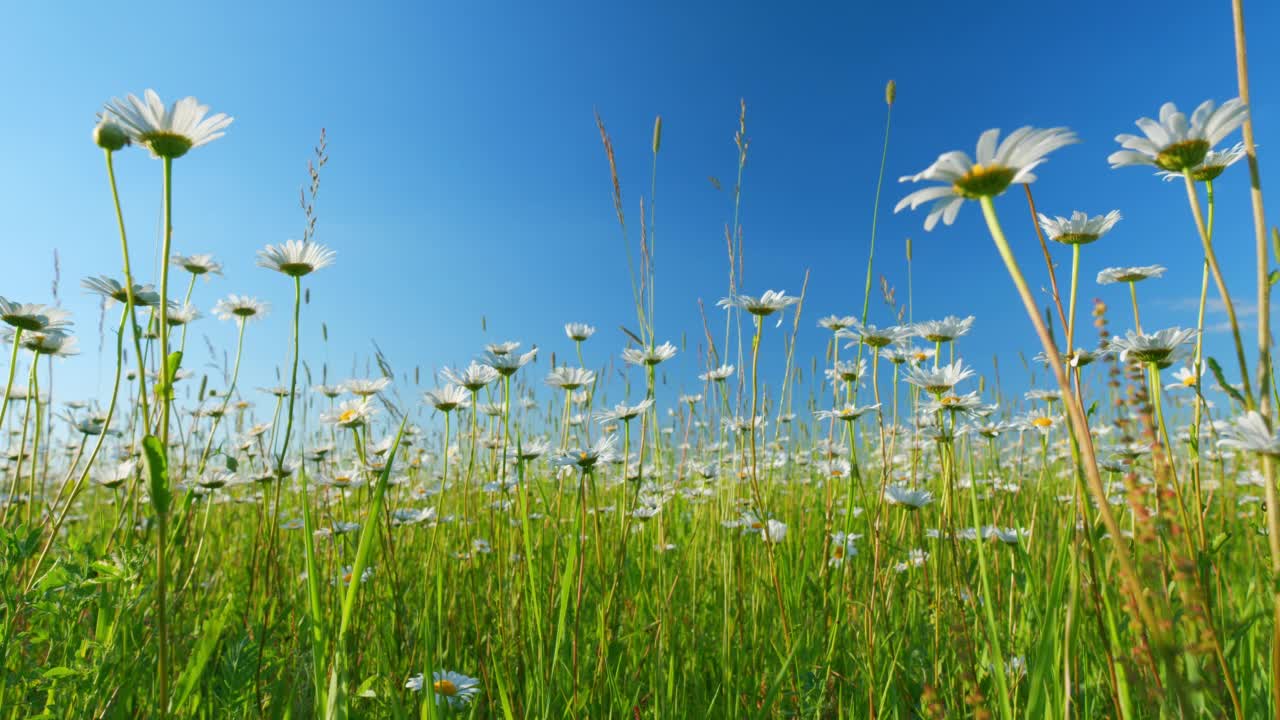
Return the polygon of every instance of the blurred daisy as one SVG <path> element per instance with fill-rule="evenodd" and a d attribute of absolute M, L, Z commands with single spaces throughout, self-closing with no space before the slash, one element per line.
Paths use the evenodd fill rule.
<path fill-rule="evenodd" d="M 215 305 L 212 311 L 215 316 L 223 320 L 234 320 L 241 323 L 254 319 L 259 319 L 264 316 L 269 308 L 268 304 L 254 298 L 232 294 L 226 298 L 219 300 Z"/>
<path fill-rule="evenodd" d="M 442 374 L 452 383 L 458 385 L 474 393 L 498 379 L 499 375 L 497 371 L 488 365 L 481 364 L 473 361 L 467 368 L 460 370 L 449 368 L 443 369 Z"/>
<path fill-rule="evenodd" d="M 561 366 L 552 370 L 545 379 L 547 385 L 571 391 L 592 384 L 595 379 L 595 373 L 587 369 Z"/>
<path fill-rule="evenodd" d="M 878 404 L 855 407 L 848 404 L 842 407 L 831 410 L 820 410 L 815 413 L 816 418 L 822 420 L 829 420 L 833 419 L 848 422 L 854 421 L 866 414 L 876 410 L 881 406 Z"/>
<path fill-rule="evenodd" d="M 1217 106 L 1213 100 L 1206 100 L 1194 111 L 1190 120 L 1171 102 L 1165 103 L 1160 109 L 1158 121 L 1142 117 L 1136 123 L 1146 137 L 1124 134 L 1115 137 L 1124 149 L 1109 156 L 1108 160 L 1113 168 L 1135 165 L 1146 165 L 1177 173 L 1191 170 L 1200 165 L 1210 150 L 1245 121 L 1248 109 L 1238 97 Z"/>
<path fill-rule="evenodd" d="M 1090 217 L 1082 211 L 1075 210 L 1070 217 L 1050 217 L 1043 214 L 1038 215 L 1039 224 L 1049 239 L 1063 244 L 1078 245 L 1092 243 L 1111 230 L 1122 219 L 1119 210 L 1113 210 L 1105 215 Z"/>
<path fill-rule="evenodd" d="M 852 316 L 842 316 L 831 315 L 818 320 L 818 326 L 837 333 L 842 330 L 854 326 L 858 323 L 857 319 Z"/>
<path fill-rule="evenodd" d="M 785 291 L 768 290 L 758 297 L 746 295 L 737 295 L 721 299 L 716 305 L 723 308 L 737 307 L 757 316 L 767 316 L 799 302 L 799 297 L 785 295 Z"/>
<path fill-rule="evenodd" d="M 951 390 L 960 382 L 970 377 L 974 374 L 972 369 L 964 367 L 962 359 L 936 368 L 911 367 L 907 369 L 904 375 L 904 380 L 931 393 L 940 394 Z"/>
<path fill-rule="evenodd" d="M 174 254 L 171 259 L 171 264 L 182 268 L 191 274 L 198 276 L 212 274 L 222 275 L 222 265 L 216 261 L 211 254 L 196 254 L 189 256 Z"/>
<path fill-rule="evenodd" d="M 82 287 L 89 291 L 100 295 L 108 301 L 108 305 L 115 303 L 126 304 L 128 299 L 128 294 L 123 284 L 116 280 L 105 276 L 84 278 L 81 283 Z M 133 284 L 132 292 L 135 306 L 140 307 L 158 306 L 159 302 L 159 295 L 150 284 L 144 285 Z"/>
<path fill-rule="evenodd" d="M 553 464 L 559 467 L 575 467 L 585 472 L 589 471 L 595 467 L 597 463 L 602 461 L 607 462 L 615 458 L 614 449 L 616 441 L 616 435 L 607 435 L 599 439 L 592 447 L 571 451 L 553 460 Z"/>
<path fill-rule="evenodd" d="M 179 305 L 175 303 L 171 303 L 167 308 L 166 317 L 170 326 L 181 326 L 186 325 L 201 317 L 198 309 L 192 304 Z"/>
<path fill-rule="evenodd" d="M 934 500 L 933 494 L 926 490 L 914 490 L 895 485 L 888 485 L 884 491 L 884 498 L 891 504 L 904 506 L 913 509 L 919 509 L 931 504 Z"/>
<path fill-rule="evenodd" d="M 67 357 L 79 354 L 78 341 L 75 337 L 59 331 L 30 332 L 22 336 L 21 345 L 36 354 L 57 357 Z"/>
<path fill-rule="evenodd" d="M 567 336 L 572 340 L 576 342 L 582 342 L 590 338 L 596 331 L 596 327 L 582 323 L 567 323 L 564 328 Z"/>
<path fill-rule="evenodd" d="M 1249 411 L 1224 426 L 1219 430 L 1221 437 L 1217 444 L 1222 447 L 1272 456 L 1280 456 L 1280 437 L 1268 425 L 1262 415 L 1255 411 Z"/>
<path fill-rule="evenodd" d="M 329 266 L 336 257 L 336 253 L 317 243 L 294 240 L 289 240 L 279 245 L 268 245 L 258 253 L 258 265 L 292 277 L 298 278 Z"/>
<path fill-rule="evenodd" d="M 881 329 L 871 324 L 863 324 L 856 322 L 847 329 L 836 332 L 837 336 L 850 339 L 873 348 L 881 348 L 907 340 L 912 334 L 911 328 L 900 326 L 894 326 Z M 845 347 L 854 347 L 856 343 L 850 343 Z"/>
<path fill-rule="evenodd" d="M 722 382 L 728 379 L 735 372 L 735 366 L 731 365 L 722 365 L 714 369 L 699 375 L 699 379 L 704 382 L 714 381 L 717 382 Z"/>
<path fill-rule="evenodd" d="M 469 407 L 470 402 L 470 395 L 466 389 L 458 385 L 450 385 L 424 392 L 424 397 L 434 408 L 442 412 L 450 412 L 456 409 Z"/>
<path fill-rule="evenodd" d="M 644 349 L 636 348 L 627 348 L 622 352 L 622 357 L 625 362 L 634 365 L 655 366 L 675 356 L 677 352 L 676 347 L 669 342 L 665 342 L 661 345 Z"/>
<path fill-rule="evenodd" d="M 596 413 L 595 417 L 600 423 L 625 422 L 635 419 L 653 405 L 653 399 L 646 399 L 635 405 L 628 405 L 624 403 L 617 404 L 611 409 L 600 411 Z"/>
<path fill-rule="evenodd" d="M 976 318 L 972 315 L 964 318 L 960 318 L 956 316 L 949 316 L 941 320 L 924 321 L 916 323 L 911 328 L 914 334 L 932 343 L 949 342 L 969 333 Z"/>
<path fill-rule="evenodd" d="M 1037 179 L 1031 171 L 1044 161 L 1048 153 L 1078 141 L 1075 134 L 1066 128 L 1037 129 L 1022 127 L 1010 134 L 997 145 L 999 129 L 990 129 L 981 134 L 976 147 L 976 162 L 963 151 L 953 151 L 940 155 L 932 165 L 916 175 L 900 177 L 900 182 L 936 181 L 943 184 L 918 190 L 904 197 L 895 207 L 895 213 L 907 207 L 914 209 L 927 202 L 934 201 L 925 220 L 925 230 L 932 230 L 940 218 L 947 226 L 953 223 L 964 200 L 998 196 L 1012 184 L 1028 184 Z"/>
<path fill-rule="evenodd" d="M 345 401 L 333 410 L 321 413 L 320 418 L 321 422 L 335 425 L 339 427 L 349 429 L 362 427 L 367 424 L 377 410 L 366 398 Z"/>
<path fill-rule="evenodd" d="M 1097 283 L 1101 285 L 1114 284 L 1124 282 L 1136 282 L 1151 278 L 1160 278 L 1167 269 L 1160 265 L 1150 265 L 1146 266 L 1114 267 L 1107 268 L 1099 272 L 1096 279 Z"/>
<path fill-rule="evenodd" d="M 492 349 L 488 350 L 483 361 L 500 375 L 506 377 L 511 376 L 518 370 L 536 357 L 538 350 L 534 348 L 528 352 L 518 355 L 507 353 L 495 353 Z"/>
<path fill-rule="evenodd" d="M 142 100 L 131 94 L 123 101 L 114 98 L 106 108 L 104 119 L 108 117 L 118 122 L 133 141 L 148 148 L 153 156 L 172 159 L 183 156 L 192 148 L 201 146 L 221 137 L 234 119 L 221 113 L 207 117 L 209 108 L 192 97 L 183 98 L 167 108 L 154 90 L 147 89 Z"/>
<path fill-rule="evenodd" d="M 37 304 L 21 304 L 11 302 L 0 296 L 0 320 L 14 328 L 26 331 L 37 332 L 66 330 L 72 324 L 69 312 L 55 307 Z"/>
<path fill-rule="evenodd" d="M 380 378 L 364 379 L 360 378 L 350 379 L 343 383 L 343 389 L 347 392 L 362 398 L 366 398 L 371 397 L 381 392 L 391 385 L 391 379 L 386 377 L 378 377 Z"/>

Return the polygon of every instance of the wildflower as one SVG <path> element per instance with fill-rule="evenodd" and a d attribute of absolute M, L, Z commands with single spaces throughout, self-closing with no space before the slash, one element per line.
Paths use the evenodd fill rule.
<path fill-rule="evenodd" d="M 851 338 L 867 346 L 878 349 L 904 341 L 912 335 L 911 327 L 894 326 L 881 329 L 871 324 L 864 325 L 856 322 L 848 329 L 841 330 L 836 333 L 838 337 Z M 850 343 L 845 347 L 853 347 L 855 343 Z"/>
<path fill-rule="evenodd" d="M 391 385 L 391 379 L 387 377 L 379 377 L 370 379 L 350 379 L 343 383 L 343 389 L 352 394 L 362 398 L 368 398 L 378 394 Z"/>
<path fill-rule="evenodd" d="M 634 365 L 655 366 L 673 357 L 677 352 L 676 347 L 669 342 L 665 342 L 661 345 L 644 349 L 632 348 L 627 348 L 622 352 L 622 357 L 625 362 Z"/>
<path fill-rule="evenodd" d="M 339 427 L 349 429 L 362 427 L 367 424 L 377 410 L 367 398 L 345 401 L 332 411 L 321 413 L 320 420 L 325 423 L 337 425 Z"/>
<path fill-rule="evenodd" d="M 426 391 L 423 396 L 436 409 L 442 412 L 450 412 L 456 409 L 469 407 L 470 398 L 466 389 L 458 385 L 451 384 L 434 390 Z"/>
<path fill-rule="evenodd" d="M 945 393 L 932 398 L 928 398 L 921 404 L 921 411 L 930 414 L 940 411 L 946 411 L 950 413 L 975 413 L 984 407 L 980 397 L 976 391 L 961 395 L 950 393 Z"/>
<path fill-rule="evenodd" d="M 1107 268 L 1099 272 L 1096 279 L 1098 284 L 1105 285 L 1126 282 L 1136 282 L 1150 278 L 1160 278 L 1166 270 L 1165 266 L 1157 265 L 1148 266 L 1114 267 Z"/>
<path fill-rule="evenodd" d="M 538 350 L 534 348 L 528 352 L 520 355 L 505 353 L 496 353 L 489 349 L 483 361 L 501 376 L 508 377 L 535 358 Z"/>
<path fill-rule="evenodd" d="M 735 366 L 726 364 L 699 375 L 699 379 L 704 382 L 714 381 L 717 382 L 722 382 L 728 379 L 734 372 Z"/>
<path fill-rule="evenodd" d="M 940 394 L 951 390 L 960 382 L 970 377 L 974 374 L 972 369 L 964 367 L 962 360 L 958 360 L 953 363 L 931 369 L 916 367 L 908 368 L 904 376 L 905 382 L 920 387 L 933 394 Z"/>
<path fill-rule="evenodd" d="M 837 333 L 844 329 L 852 327 L 858 324 L 858 320 L 852 316 L 842 316 L 831 315 L 818 320 L 818 326 Z"/>
<path fill-rule="evenodd" d="M 1183 390 L 1196 387 L 1200 380 L 1203 370 L 1203 366 L 1199 367 L 1186 367 L 1180 368 L 1174 372 L 1174 378 L 1175 382 L 1165 385 L 1165 390 Z"/>
<path fill-rule="evenodd" d="M 743 295 L 736 295 L 722 299 L 716 304 L 723 308 L 737 307 L 757 316 L 764 317 L 786 308 L 799 302 L 799 297 L 785 295 L 785 291 L 768 290 L 758 297 Z"/>
<path fill-rule="evenodd" d="M 909 553 L 906 561 L 895 564 L 895 570 L 900 573 L 905 572 L 913 568 L 922 567 L 929 557 L 929 553 L 921 549 L 912 549 Z"/>
<path fill-rule="evenodd" d="M 1121 218 L 1119 210 L 1113 210 L 1105 215 L 1091 217 L 1079 210 L 1073 212 L 1070 218 L 1060 216 L 1052 218 L 1042 214 L 1038 215 L 1039 224 L 1050 240 L 1069 245 L 1081 245 L 1094 242 L 1112 229 Z"/>
<path fill-rule="evenodd" d="M 589 448 L 575 450 L 567 453 L 553 460 L 553 464 L 558 467 L 576 467 L 584 472 L 592 470 L 598 462 L 603 461 L 607 462 L 615 458 L 615 449 L 616 435 L 607 435 L 598 440 L 594 445 Z"/>
<path fill-rule="evenodd" d="M 13 303 L 0 296 L 0 321 L 20 330 L 33 332 L 62 331 L 67 329 L 71 326 L 70 313 L 59 308 L 37 304 L 25 304 Z"/>
<path fill-rule="evenodd" d="M 1059 416 L 1053 415 L 1044 410 L 1040 410 L 1026 415 L 1020 422 L 1023 429 L 1034 430 L 1046 435 L 1061 419 Z"/>
<path fill-rule="evenodd" d="M 514 352 L 520 347 L 521 343 L 517 341 L 506 341 L 498 343 L 490 343 L 485 346 L 487 352 L 493 355 L 509 355 Z"/>
<path fill-rule="evenodd" d="M 825 420 L 835 419 L 847 422 L 851 422 L 866 414 L 879 408 L 881 404 L 877 403 L 873 405 L 858 407 L 848 404 L 842 407 L 831 410 L 816 411 L 815 415 L 816 419 Z"/>
<path fill-rule="evenodd" d="M 37 355 L 46 355 L 56 357 L 68 357 L 79 353 L 78 341 L 75 337 L 59 331 L 29 332 L 22 336 L 21 345 Z"/>
<path fill-rule="evenodd" d="M 572 340 L 576 342 L 582 342 L 590 338 L 596 331 L 596 327 L 582 323 L 567 323 L 564 328 L 567 336 Z"/>
<path fill-rule="evenodd" d="M 1239 98 L 1234 98 L 1217 107 L 1212 99 L 1204 101 L 1193 113 L 1189 123 L 1185 115 L 1170 101 L 1160 107 L 1159 121 L 1141 117 L 1136 123 L 1146 137 L 1124 134 L 1115 137 L 1124 149 L 1108 156 L 1112 168 L 1134 165 L 1149 165 L 1171 172 L 1180 173 L 1194 169 L 1204 160 L 1208 152 L 1245 121 L 1248 109 Z"/>
<path fill-rule="evenodd" d="M 258 265 L 297 279 L 330 265 L 336 256 L 335 252 L 319 244 L 308 241 L 288 240 L 281 245 L 268 245 L 258 253 Z"/>
<path fill-rule="evenodd" d="M 222 274 L 222 265 L 213 258 L 212 254 L 196 254 L 189 256 L 184 256 L 180 254 L 174 254 L 171 259 L 172 264 L 182 268 L 192 275 Z"/>
<path fill-rule="evenodd" d="M 463 370 L 457 370 L 448 368 L 444 369 L 442 374 L 452 383 L 463 387 L 472 392 L 476 392 L 498 379 L 499 373 L 491 366 L 473 362 Z"/>
<path fill-rule="evenodd" d="M 201 146 L 223 136 L 225 128 L 234 120 L 222 113 L 206 117 L 209 107 L 199 104 L 194 97 L 183 98 L 167 108 L 153 89 L 144 92 L 145 102 L 130 93 L 125 102 L 114 98 L 106 109 L 103 118 L 118 123 L 128 134 L 130 140 L 148 148 L 153 157 L 173 159 L 183 156 L 192 148 Z"/>
<path fill-rule="evenodd" d="M 92 132 L 94 143 L 105 150 L 112 151 L 117 151 L 130 144 L 129 133 L 108 113 L 99 115 L 99 120 Z"/>
<path fill-rule="evenodd" d="M 175 303 L 170 303 L 166 311 L 166 317 L 170 326 L 182 326 L 190 323 L 199 318 L 200 314 L 197 308 L 191 304 L 179 305 Z"/>
<path fill-rule="evenodd" d="M 269 305 L 255 298 L 231 294 L 226 298 L 219 300 L 215 305 L 212 311 L 215 316 L 223 320 L 234 320 L 239 323 L 262 318 L 269 309 Z"/>
<path fill-rule="evenodd" d="M 608 423 L 620 421 L 626 422 L 635 419 L 653 405 L 653 400 L 649 397 L 634 406 L 623 403 L 616 404 L 612 409 L 599 411 L 595 415 L 596 420 L 602 423 Z"/>
<path fill-rule="evenodd" d="M 105 276 L 84 278 L 81 283 L 82 287 L 89 291 L 100 295 L 107 300 L 108 307 L 113 303 L 125 304 L 128 300 L 128 292 L 121 282 Z M 132 290 L 134 305 L 138 307 L 150 307 L 159 305 L 159 296 L 151 284 L 143 285 L 134 284 Z"/>
<path fill-rule="evenodd" d="M 1140 333 L 1132 330 L 1128 331 L 1125 337 L 1114 337 L 1110 344 L 1111 349 L 1120 351 L 1120 361 L 1132 360 L 1145 363 L 1160 363 L 1167 360 L 1177 348 L 1191 340 L 1198 333 L 1193 329 L 1185 329 L 1176 327 L 1158 331 L 1153 334 Z"/>
<path fill-rule="evenodd" d="M 1271 456 L 1280 456 L 1280 436 L 1268 427 L 1267 421 L 1257 411 L 1249 411 L 1220 429 L 1221 438 L 1218 442 L 1219 447 L 1224 447 Z"/>
<path fill-rule="evenodd" d="M 839 380 L 848 383 L 855 383 L 867 372 L 867 364 L 864 358 L 856 361 L 838 361 L 830 368 L 825 371 L 826 376 L 833 381 Z"/>
<path fill-rule="evenodd" d="M 940 155 L 933 164 L 917 175 L 900 177 L 900 182 L 938 181 L 944 184 L 918 190 L 904 197 L 895 207 L 895 213 L 908 206 L 913 209 L 926 202 L 935 201 L 926 217 L 925 228 L 932 231 L 940 218 L 947 226 L 953 223 L 964 200 L 998 196 L 1012 184 L 1028 184 L 1036 180 L 1032 170 L 1044 161 L 1048 153 L 1077 141 L 1075 134 L 1065 128 L 1038 129 L 1023 127 L 1008 135 L 998 146 L 999 129 L 989 129 L 978 139 L 975 163 L 964 151 L 953 151 Z"/>
<path fill-rule="evenodd" d="M 917 322 L 911 327 L 914 334 L 932 343 L 949 342 L 968 333 L 972 328 L 975 318 L 971 315 L 962 319 L 956 316 L 949 316 L 941 320 Z"/>
<path fill-rule="evenodd" d="M 931 504 L 934 500 L 933 494 L 926 490 L 912 490 L 898 485 L 888 485 L 884 491 L 884 497 L 890 504 L 906 506 L 910 509 L 919 509 Z"/>
<path fill-rule="evenodd" d="M 596 377 L 594 372 L 581 368 L 572 368 L 562 366 L 554 369 L 548 374 L 545 380 L 547 385 L 560 388 L 568 391 L 575 390 L 593 383 Z"/>
<path fill-rule="evenodd" d="M 443 702 L 448 704 L 451 709 L 459 710 L 464 708 L 480 693 L 479 680 L 455 672 L 442 670 L 433 672 L 432 690 L 437 697 L 437 703 Z M 423 685 L 423 676 L 419 674 L 412 677 L 406 682 L 405 687 L 414 692 L 421 692 Z"/>

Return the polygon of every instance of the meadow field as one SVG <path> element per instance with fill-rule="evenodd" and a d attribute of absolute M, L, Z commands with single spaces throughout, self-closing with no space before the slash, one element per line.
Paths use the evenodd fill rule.
<path fill-rule="evenodd" d="M 863 169 L 878 178 L 851 307 L 814 307 L 809 288 L 770 289 L 768 267 L 744 268 L 741 185 L 751 151 L 745 102 L 735 132 L 737 178 L 724 183 L 733 205 L 723 233 L 724 271 L 697 291 L 720 302 L 687 307 L 703 335 L 676 337 L 655 311 L 665 248 L 657 232 L 664 122 L 656 116 L 651 137 L 614 137 L 598 114 L 600 196 L 610 197 L 627 264 L 609 269 L 635 313 L 590 324 L 564 316 L 564 334 L 447 348 L 454 363 L 436 373 L 373 348 L 354 375 L 301 351 L 300 334 L 350 320 L 310 315 L 310 282 L 339 275 L 359 247 L 330 248 L 322 221 L 330 144 L 322 132 L 310 158 L 300 158 L 298 238 L 264 246 L 255 276 L 224 275 L 217 248 L 184 247 L 174 237 L 188 154 L 218 153 L 233 118 L 190 97 L 168 104 L 150 89 L 85 108 L 85 152 L 102 154 L 100 190 L 116 210 L 100 222 L 119 242 L 119 263 L 72 282 L 101 300 L 105 330 L 47 298 L 0 295 L 6 362 L 0 420 L 0 718 L 91 718 L 1236 718 L 1280 717 L 1280 445 L 1269 311 L 1280 237 L 1265 217 L 1240 13 L 1234 47 L 1238 74 L 1222 81 L 1237 97 L 1131 109 L 1137 125 L 1085 145 L 1067 125 L 960 136 L 923 170 L 890 161 L 897 85 L 865 104 L 884 118 L 883 152 Z M 1191 256 L 1202 271 L 1197 303 L 1176 327 L 1145 324 L 1143 297 L 1166 271 L 1162 264 L 1113 267 L 1085 276 L 1079 262 L 1124 222 L 1125 197 L 1086 212 L 1033 194 L 1052 154 L 1095 153 L 1099 170 L 1171 186 L 1168 209 L 1185 227 L 1150 263 Z M 921 318 L 912 306 L 912 263 L 946 261 L 937 252 L 892 268 L 877 257 L 877 220 L 915 211 L 928 237 L 968 220 L 971 232 L 948 242 L 995 250 L 1025 323 L 1004 330 L 1024 345 L 1027 373 L 975 372 L 993 353 L 969 340 L 984 319 L 963 312 Z M 1214 245 L 1222 174 L 1248 174 L 1252 234 L 1228 239 L 1255 251 L 1254 285 L 1230 287 Z M 150 162 L 161 230 L 156 241 L 127 222 L 115 162 Z M 102 397 L 67 397 L 53 381 L 63 361 L 97 344 L 111 373 Z M 641 197 L 625 196 L 614 144 L 642 145 L 652 164 Z M 239 340 L 203 361 L 202 323 L 228 323 Z M 253 388 L 241 381 L 242 364 L 280 368 L 278 385 Z M 267 313 L 289 317 L 287 339 L 257 331 Z M 695 355 L 700 372 L 672 378 L 670 359 Z M 1227 318 L 1210 352 L 1207 307 Z M 253 294 L 267 284 L 293 300 L 271 306 Z M 825 353 L 797 351 L 815 337 Z"/>

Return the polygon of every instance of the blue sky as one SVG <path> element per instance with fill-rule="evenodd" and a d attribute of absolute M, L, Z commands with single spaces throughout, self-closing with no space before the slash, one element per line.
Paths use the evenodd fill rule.
<path fill-rule="evenodd" d="M 74 312 L 84 352 L 60 370 L 60 399 L 91 395 L 108 385 L 111 364 L 98 354 L 98 309 L 77 285 L 87 274 L 120 274 L 119 252 L 101 154 L 88 140 L 94 114 L 108 98 L 155 87 L 168 102 L 188 94 L 236 118 L 226 137 L 176 162 L 175 251 L 213 253 L 226 265 L 226 276 L 197 286 L 195 301 L 205 311 L 230 291 L 272 301 L 272 317 L 250 328 L 243 386 L 269 384 L 287 356 L 289 282 L 253 264 L 258 248 L 302 234 L 297 195 L 317 132 L 327 127 L 331 157 L 320 194 L 318 240 L 338 251 L 337 264 L 307 279 L 313 301 L 304 311 L 304 356 L 336 380 L 363 369 L 375 338 L 399 371 L 464 363 L 488 340 L 518 339 L 564 356 L 572 349 L 560 327 L 571 320 L 602 328 L 587 347 L 589 366 L 615 359 L 626 342 L 617 325 L 635 323 L 594 110 L 601 112 L 617 147 L 627 213 L 634 220 L 649 180 L 649 143 L 654 115 L 665 119 L 658 182 L 658 337 L 689 346 L 667 374 L 673 389 L 696 387 L 699 298 L 710 308 L 727 287 L 723 229 L 730 216 L 739 99 L 746 99 L 750 149 L 743 190 L 746 291 L 799 290 L 806 268 L 811 271 L 800 350 L 803 366 L 826 342 L 818 317 L 860 310 L 887 79 L 898 84 L 875 268 L 906 298 L 904 238 L 914 238 L 914 318 L 975 314 L 978 324 L 960 350 L 982 369 L 998 353 L 1007 372 L 1039 348 L 975 207 L 965 207 L 956 225 L 924 233 L 922 213 L 890 213 L 907 188 L 895 182 L 951 148 L 969 150 L 986 127 L 1070 125 L 1085 141 L 1054 154 L 1034 187 L 1042 212 L 1122 210 L 1126 218 L 1112 235 L 1084 251 L 1082 299 L 1106 298 L 1115 331 L 1129 326 L 1124 288 L 1098 288 L 1091 278 L 1106 265 L 1162 263 L 1171 272 L 1141 288 L 1147 328 L 1193 324 L 1201 260 L 1183 190 L 1140 169 L 1108 170 L 1114 137 L 1170 99 L 1189 112 L 1200 100 L 1236 95 L 1230 16 L 1227 4 L 1167 3 L 1145 6 L 1088 1 L 1071 3 L 939 2 L 856 4 L 588 3 L 217 4 L 199 13 L 171 3 L 92 4 L 70 13 L 56 2 L 11 7 L 0 38 L 11 106 L 0 141 L 0 204 L 7 261 L 0 265 L 0 296 L 50 303 L 54 249 L 60 256 L 62 304 Z M 159 231 L 160 164 L 134 149 L 117 160 L 138 275 L 153 279 Z M 1241 165 L 1219 182 L 1219 248 L 1230 285 L 1247 315 L 1255 293 L 1246 176 Z M 1271 3 L 1249 3 L 1253 107 L 1267 180 L 1280 50 L 1262 41 L 1280 13 Z M 1048 285 L 1020 191 L 997 201 L 1016 251 L 1036 288 Z M 233 346 L 234 328 L 208 316 L 192 327 L 189 368 L 208 363 L 204 334 L 220 349 Z M 765 364 L 778 377 L 781 331 L 769 327 Z M 1218 331 L 1209 346 L 1227 364 L 1226 336 Z M 872 321 L 893 320 L 875 295 Z M 1065 273 L 1070 255 L 1053 248 Z"/>

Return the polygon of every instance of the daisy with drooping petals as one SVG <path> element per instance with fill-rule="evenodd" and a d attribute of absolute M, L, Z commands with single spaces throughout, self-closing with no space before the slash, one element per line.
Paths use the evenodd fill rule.
<path fill-rule="evenodd" d="M 575 342 L 580 343 L 590 338 L 596 332 L 596 328 L 590 325 L 583 323 L 567 323 L 564 328 L 567 336 Z"/>
<path fill-rule="evenodd" d="M 100 295 L 108 301 L 108 307 L 112 303 L 126 304 L 128 300 L 128 292 L 122 283 L 112 278 L 105 276 L 84 278 L 81 283 L 82 287 L 89 291 Z M 143 285 L 134 284 L 132 290 L 134 305 L 138 307 L 152 307 L 158 305 L 159 297 L 151 284 Z"/>
<path fill-rule="evenodd" d="M 767 316 L 799 302 L 799 297 L 785 295 L 785 291 L 768 290 L 758 297 L 740 294 L 724 298 L 717 302 L 718 306 L 724 308 L 737 307 L 757 316 Z"/>
<path fill-rule="evenodd" d="M 676 347 L 669 342 L 665 342 L 661 345 L 644 349 L 634 348 L 627 348 L 622 352 L 622 357 L 627 363 L 635 365 L 654 366 L 671 358 L 677 353 Z"/>
<path fill-rule="evenodd" d="M 1257 411 L 1249 411 L 1235 419 L 1220 430 L 1219 446 L 1272 456 L 1280 456 L 1280 437 L 1268 425 L 1264 418 Z"/>
<path fill-rule="evenodd" d="M 993 197 L 1003 193 L 1011 184 L 1028 184 L 1037 179 L 1031 171 L 1045 161 L 1045 156 L 1055 150 L 1078 141 L 1074 133 L 1066 128 L 1037 129 L 1027 126 L 1014 131 L 998 144 L 999 129 L 986 130 L 979 138 L 976 149 L 976 162 L 963 151 L 953 151 L 942 154 L 932 165 L 915 175 L 901 177 L 900 182 L 936 181 L 944 184 L 918 190 L 904 197 L 894 208 L 895 213 L 907 207 L 914 209 L 927 202 L 934 201 L 925 220 L 925 230 L 932 230 L 940 218 L 947 226 L 953 223 L 964 200 Z"/>
<path fill-rule="evenodd" d="M 175 253 L 170 260 L 173 265 L 182 268 L 192 275 L 203 276 L 211 274 L 222 275 L 222 265 L 214 259 L 213 255 L 208 253 L 185 256 Z"/>
<path fill-rule="evenodd" d="M 1125 282 L 1132 283 L 1151 278 L 1160 278 L 1167 269 L 1161 265 L 1150 265 L 1148 266 L 1114 267 L 1106 268 L 1098 273 L 1096 282 L 1101 285 L 1105 285 Z"/>
<path fill-rule="evenodd" d="M 183 156 L 192 148 L 201 146 L 221 137 L 234 119 L 222 113 L 208 116 L 208 106 L 202 105 L 193 97 L 183 98 L 167 108 L 154 90 L 147 89 L 142 100 L 131 94 L 123 101 L 114 98 L 106 109 L 103 119 L 112 118 L 127 132 L 131 140 L 146 147 L 154 157 L 174 159 Z"/>
<path fill-rule="evenodd" d="M 231 294 L 226 298 L 218 301 L 212 311 L 215 316 L 223 320 L 235 320 L 239 323 L 263 317 L 269 308 L 269 304 L 250 297 Z"/>

